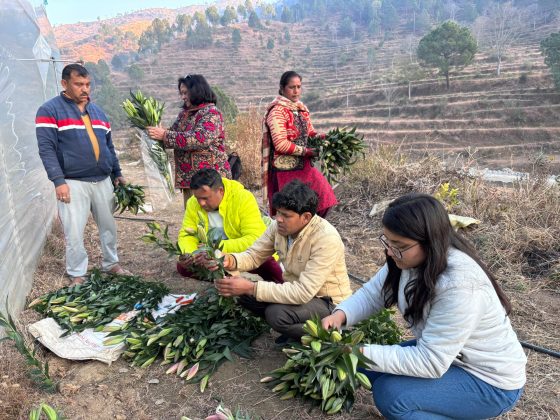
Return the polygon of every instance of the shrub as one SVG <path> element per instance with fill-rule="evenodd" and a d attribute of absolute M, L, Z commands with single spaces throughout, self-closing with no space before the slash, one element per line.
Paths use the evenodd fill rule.
<path fill-rule="evenodd" d="M 522 126 L 526 123 L 527 119 L 527 116 L 525 110 L 521 108 L 514 108 L 511 114 L 507 117 L 507 121 L 510 123 L 515 126 Z"/>
<path fill-rule="evenodd" d="M 127 70 L 128 74 L 132 80 L 138 81 L 142 80 L 144 76 L 144 72 L 141 67 L 136 64 L 133 64 L 129 66 Z"/>
<path fill-rule="evenodd" d="M 274 49 L 274 40 L 273 38 L 269 38 L 267 42 L 267 49 L 271 50 Z"/>

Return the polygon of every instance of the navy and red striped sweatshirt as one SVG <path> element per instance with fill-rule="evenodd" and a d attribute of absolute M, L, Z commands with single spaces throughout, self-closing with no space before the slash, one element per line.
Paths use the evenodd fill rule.
<path fill-rule="evenodd" d="M 36 119 L 36 134 L 38 142 L 39 153 L 49 179 L 53 182 L 56 187 L 65 183 L 65 179 L 73 179 L 90 182 L 101 181 L 111 174 L 115 177 L 121 176 L 121 171 L 112 141 L 110 124 L 102 109 L 90 102 L 86 105 L 86 110 L 89 115 L 93 129 L 99 144 L 99 159 L 96 160 L 95 153 L 84 123 L 81 117 L 81 111 L 75 103 L 61 93 L 58 97 L 53 98 L 42 105 L 37 112 Z"/>

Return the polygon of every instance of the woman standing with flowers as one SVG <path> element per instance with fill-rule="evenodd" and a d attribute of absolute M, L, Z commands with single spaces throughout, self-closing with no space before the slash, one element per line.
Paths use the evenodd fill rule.
<path fill-rule="evenodd" d="M 193 174 L 204 168 L 212 168 L 219 172 L 223 177 L 232 178 L 225 148 L 225 136 L 223 116 L 216 106 L 216 96 L 205 78 L 201 75 L 192 74 L 178 79 L 178 90 L 184 104 L 176 120 L 168 130 L 161 127 L 147 127 L 148 135 L 155 140 L 162 141 L 165 148 L 174 149 L 176 176 L 175 181 L 176 187 L 182 190 L 185 203 L 192 194 L 190 187 L 190 181 Z"/>
<path fill-rule="evenodd" d="M 263 198 L 272 216 L 275 212 L 271 205 L 273 194 L 281 189 L 288 183 L 294 179 L 298 179 L 307 184 L 318 194 L 319 200 L 317 215 L 325 217 L 330 208 L 338 203 L 331 186 L 321 172 L 312 166 L 312 159 L 317 156 L 318 151 L 307 146 L 308 138 L 319 135 L 313 127 L 310 118 L 308 109 L 300 100 L 302 89 L 302 77 L 294 71 L 287 71 L 281 75 L 279 94 L 268 106 L 266 115 L 263 122 L 262 159 L 263 187 Z"/>

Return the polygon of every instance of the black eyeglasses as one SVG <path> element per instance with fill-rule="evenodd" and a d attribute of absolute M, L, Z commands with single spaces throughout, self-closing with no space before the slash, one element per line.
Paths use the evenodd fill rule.
<path fill-rule="evenodd" d="M 400 249 L 390 245 L 387 241 L 387 239 L 384 234 L 383 234 L 378 237 L 378 239 L 386 250 L 390 250 L 394 256 L 398 259 L 402 259 L 403 253 L 412 248 L 418 245 L 419 245 L 419 241 L 414 244 L 402 249 Z"/>

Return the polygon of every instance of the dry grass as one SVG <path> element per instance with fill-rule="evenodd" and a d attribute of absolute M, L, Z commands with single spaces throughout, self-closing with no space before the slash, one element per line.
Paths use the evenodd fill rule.
<path fill-rule="evenodd" d="M 483 257 L 504 282 L 516 278 L 541 281 L 545 285 L 559 292 L 558 277 L 560 270 L 560 192 L 557 186 L 548 186 L 544 180 L 548 174 L 541 172 L 532 173 L 529 181 L 507 186 L 486 183 L 477 178 L 465 176 L 465 166 L 459 169 L 446 167 L 439 158 L 427 153 L 424 157 L 413 159 L 396 146 L 377 146 L 366 158 L 355 165 L 350 176 L 344 184 L 344 198 L 341 205 L 346 211 L 358 200 L 365 200 L 371 208 L 375 203 L 394 198 L 406 192 L 414 191 L 434 194 L 440 185 L 447 182 L 459 192 L 457 205 L 450 210 L 454 213 L 476 218 L 484 222 L 465 234 L 474 242 Z"/>
<path fill-rule="evenodd" d="M 241 159 L 242 165 L 242 174 L 239 181 L 244 184 L 246 188 L 260 188 L 261 182 L 261 162 L 262 120 L 263 116 L 261 111 L 256 107 L 250 107 L 248 111 L 238 115 L 235 121 L 226 125 L 226 138 L 229 151 L 234 151 L 238 153 Z"/>
<path fill-rule="evenodd" d="M 17 419 L 19 415 L 25 407 L 32 405 L 32 399 L 39 392 L 33 391 L 33 385 L 28 378 L 26 374 L 26 367 L 24 359 L 15 349 L 10 341 L 6 341 L 0 344 L 0 374 L 0 418 L 5 419 Z"/>

